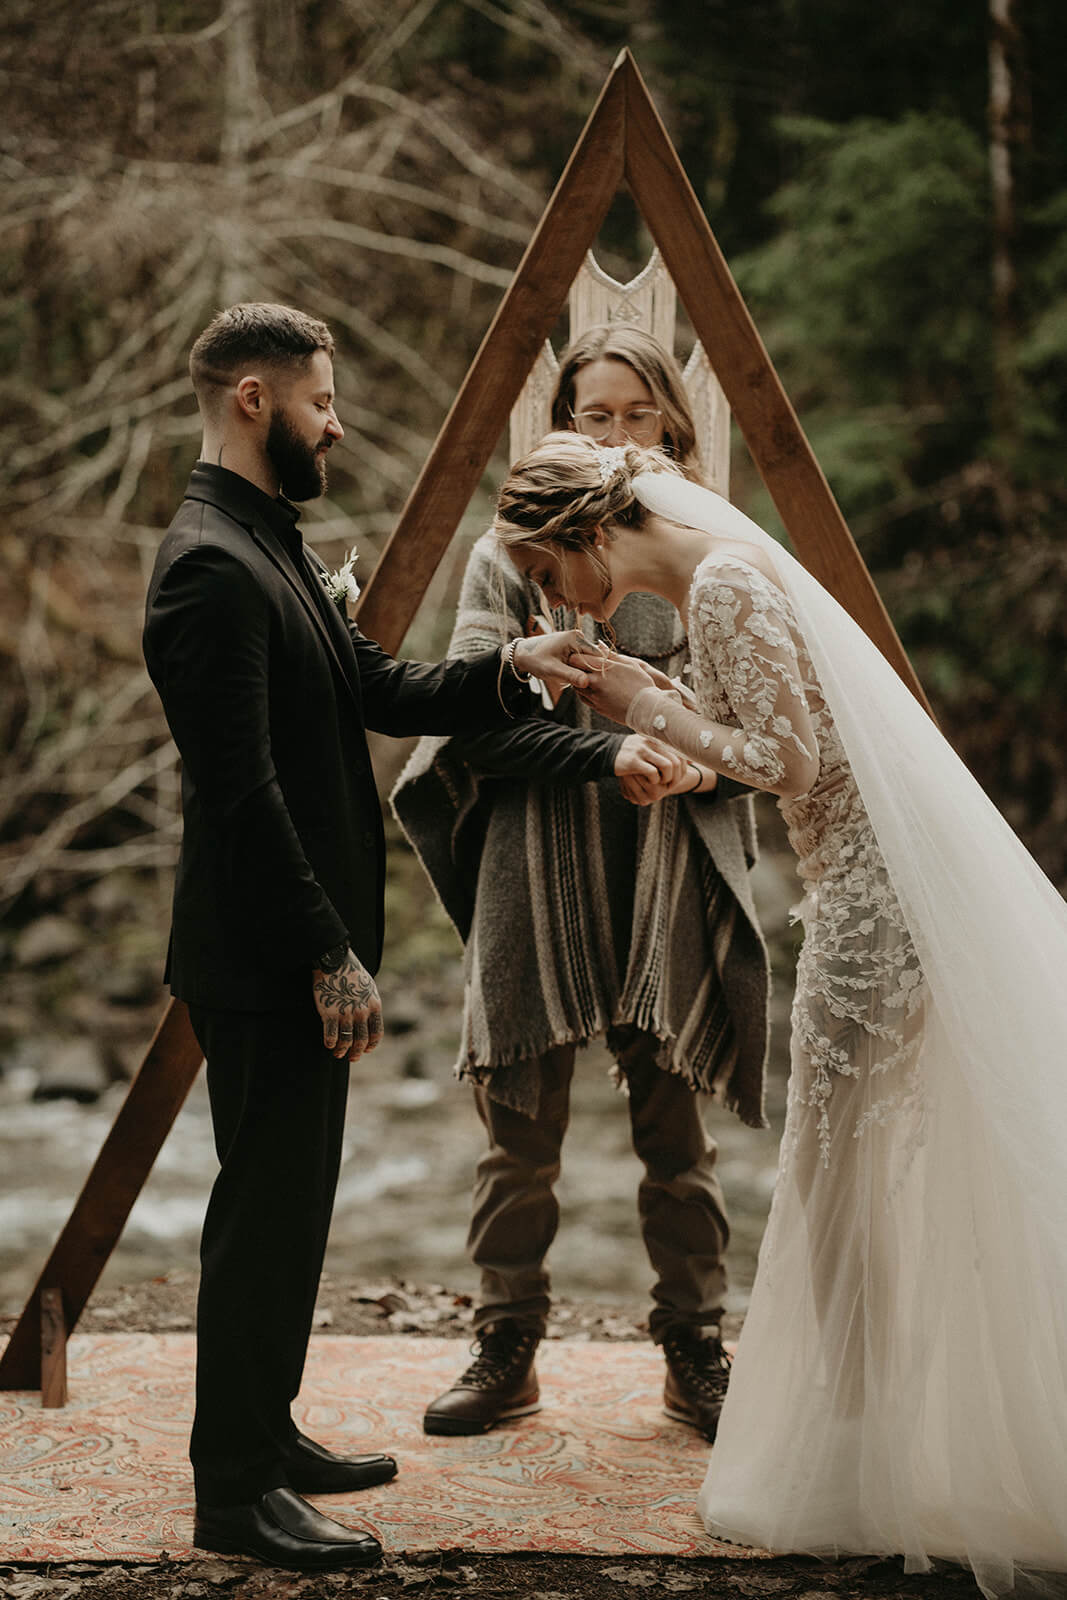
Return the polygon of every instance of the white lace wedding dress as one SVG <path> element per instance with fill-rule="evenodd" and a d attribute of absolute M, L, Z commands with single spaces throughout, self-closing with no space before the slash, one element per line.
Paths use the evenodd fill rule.
<path fill-rule="evenodd" d="M 924 1570 L 936 1556 L 970 1563 L 985 1594 L 1067 1595 L 1067 1141 L 1067 907 L 863 633 L 798 564 L 720 497 L 660 474 L 636 479 L 638 498 L 664 516 L 771 552 L 780 584 L 735 555 L 711 555 L 694 575 L 689 618 L 695 712 L 653 689 L 638 695 L 628 721 L 698 757 L 711 749 L 737 778 L 772 785 L 785 757 L 815 737 L 820 776 L 809 794 L 781 805 L 804 885 L 804 942 L 797 970 L 788 1107 L 778 1178 L 754 1288 L 699 1508 L 709 1532 L 777 1552 L 903 1554 L 908 1570 Z"/>

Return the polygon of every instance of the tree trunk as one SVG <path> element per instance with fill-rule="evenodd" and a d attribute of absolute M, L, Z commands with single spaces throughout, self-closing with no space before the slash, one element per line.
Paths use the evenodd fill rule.
<path fill-rule="evenodd" d="M 993 428 L 1001 464 L 1010 464 L 1018 434 L 1017 319 L 1017 278 L 1015 266 L 1016 211 L 1014 149 L 1018 136 L 1017 97 L 1017 71 L 1022 46 L 1016 16 L 1016 0 L 990 0 L 989 73 L 989 133 L 992 206 Z"/>
<path fill-rule="evenodd" d="M 150 148 L 156 124 L 158 72 L 154 58 L 138 71 L 136 79 L 136 99 L 135 132 L 141 148 L 147 152 Z M 156 0 L 145 0 L 140 9 L 140 29 L 142 36 L 155 34 L 158 24 Z"/>
<path fill-rule="evenodd" d="M 247 154 L 255 118 L 257 89 L 253 0 L 224 0 L 223 14 L 226 18 L 223 119 L 220 151 L 224 200 L 218 224 L 221 262 L 220 289 L 223 304 L 228 305 L 248 298 L 254 291 L 248 198 Z"/>

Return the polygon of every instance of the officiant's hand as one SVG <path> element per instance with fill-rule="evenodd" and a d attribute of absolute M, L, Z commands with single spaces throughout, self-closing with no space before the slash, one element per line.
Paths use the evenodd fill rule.
<path fill-rule="evenodd" d="M 317 968 L 313 969 L 313 998 L 323 1025 L 323 1040 L 325 1048 L 340 1059 L 358 1060 L 363 1054 L 375 1048 L 382 1038 L 383 1028 L 381 1002 L 374 980 L 350 948 L 343 964 L 336 972 L 325 972 Z"/>
<path fill-rule="evenodd" d="M 578 628 L 563 631 L 540 634 L 515 640 L 512 661 L 515 669 L 521 674 L 529 674 L 542 680 L 555 680 L 582 690 L 588 686 L 591 676 L 601 671 L 598 650 Z"/>

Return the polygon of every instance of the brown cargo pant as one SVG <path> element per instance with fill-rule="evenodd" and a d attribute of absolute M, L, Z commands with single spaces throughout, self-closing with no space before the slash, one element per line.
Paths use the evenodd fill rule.
<path fill-rule="evenodd" d="M 716 1168 L 717 1146 L 704 1127 L 700 1096 L 679 1076 L 656 1067 L 657 1040 L 631 1027 L 613 1031 L 609 1041 L 626 1079 L 633 1148 L 645 1169 L 638 1188 L 638 1211 L 644 1245 L 656 1277 L 649 1327 L 657 1343 L 672 1324 L 713 1325 L 719 1322 L 726 1289 L 724 1254 L 730 1234 Z M 507 1316 L 536 1325 L 543 1333 L 550 1304 L 550 1279 L 544 1262 L 559 1225 L 559 1207 L 553 1189 L 561 1170 L 561 1149 L 569 1118 L 569 1101 L 576 1051 L 573 1045 L 555 1047 L 540 1058 L 541 1092 L 537 1116 L 528 1117 L 497 1102 L 479 1085 L 474 1090 L 476 1107 L 488 1134 L 489 1148 L 477 1165 L 467 1250 L 481 1274 L 480 1299 L 473 1318 L 476 1332 Z"/>

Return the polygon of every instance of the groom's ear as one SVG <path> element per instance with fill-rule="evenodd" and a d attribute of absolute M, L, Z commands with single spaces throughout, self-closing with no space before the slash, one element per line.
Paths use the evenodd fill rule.
<path fill-rule="evenodd" d="M 251 420 L 258 421 L 264 416 L 268 408 L 268 396 L 262 379 L 254 375 L 247 375 L 240 379 L 235 388 L 235 397 L 239 411 Z"/>

